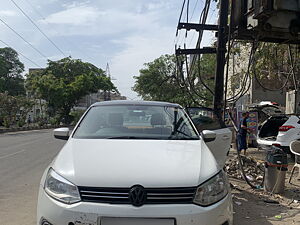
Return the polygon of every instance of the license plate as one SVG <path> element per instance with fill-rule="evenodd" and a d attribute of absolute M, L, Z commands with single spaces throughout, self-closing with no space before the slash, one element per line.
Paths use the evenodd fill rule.
<path fill-rule="evenodd" d="M 157 219 L 139 218 L 116 218 L 106 217 L 102 217 L 100 220 L 100 225 L 175 225 L 175 220 L 173 219 Z"/>

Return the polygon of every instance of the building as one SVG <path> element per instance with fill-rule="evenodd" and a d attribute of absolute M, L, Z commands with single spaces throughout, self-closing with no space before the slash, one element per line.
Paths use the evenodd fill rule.
<path fill-rule="evenodd" d="M 127 98 L 119 93 L 115 92 L 110 92 L 110 93 L 103 91 L 98 90 L 100 91 L 98 92 L 87 95 L 80 99 L 76 105 L 75 109 L 81 109 L 85 110 L 86 109 L 91 105 L 97 102 L 105 101 L 110 100 L 126 100 Z"/>

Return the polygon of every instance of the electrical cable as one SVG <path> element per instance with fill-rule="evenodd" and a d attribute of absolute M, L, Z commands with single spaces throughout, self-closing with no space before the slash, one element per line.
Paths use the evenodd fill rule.
<path fill-rule="evenodd" d="M 214 93 L 210 88 L 204 81 L 202 78 L 201 72 L 200 57 L 200 55 L 198 61 L 197 59 L 198 71 L 198 78 L 203 86 L 214 96 Z"/>
<path fill-rule="evenodd" d="M 191 83 L 190 77 L 190 73 L 188 67 L 187 56 L 185 56 L 185 61 L 187 74 L 187 78 L 186 78 L 190 87 L 193 92 L 194 93 L 200 98 L 204 100 L 209 101 L 209 99 L 201 95 L 197 92 L 193 83 L 192 81 Z"/>
<path fill-rule="evenodd" d="M 185 83 L 184 82 L 183 69 L 183 65 L 182 61 L 179 61 L 179 58 L 180 57 L 176 56 L 176 63 L 177 73 L 176 73 L 177 75 L 176 80 L 177 80 L 180 87 L 184 87 Z"/>
<path fill-rule="evenodd" d="M 187 92 L 191 99 L 194 103 L 195 104 L 199 106 L 205 107 L 205 106 L 195 99 L 193 95 L 192 95 L 184 78 L 183 73 L 183 63 L 180 63 L 178 57 L 179 56 L 176 56 L 176 60 L 177 64 L 176 69 L 177 67 L 177 73 L 174 74 L 177 74 L 177 77 L 175 77 L 175 80 L 180 88 L 181 90 L 185 89 L 185 92 Z M 183 82 L 182 84 L 181 82 L 181 77 Z"/>
<path fill-rule="evenodd" d="M 2 19 L 0 17 L 0 21 L 7 27 L 12 31 L 18 36 L 25 42 L 33 49 L 43 57 L 46 59 L 48 59 L 47 56 L 46 56 L 39 50 L 35 47 L 29 42 L 21 35 L 15 30 L 10 26 Z"/>
<path fill-rule="evenodd" d="M 32 20 L 30 16 L 26 14 L 22 8 L 13 0 L 10 0 L 21 12 L 29 21 L 33 24 L 46 39 L 57 49 L 60 53 L 66 57 L 65 53 L 48 37 L 36 23 Z"/>
<path fill-rule="evenodd" d="M 181 10 L 180 17 L 179 15 L 178 25 L 180 23 L 183 13 L 186 1 L 187 0 L 184 0 Z M 178 32 L 179 30 L 177 26 L 176 35 L 177 36 L 178 36 Z"/>
<path fill-rule="evenodd" d="M 24 58 L 31 62 L 33 64 L 40 68 L 42 68 L 42 67 L 32 60 L 20 52 L 16 52 Z M 7 43 L 0 39 L 0 42 L 7 46 L 7 47 L 12 48 L 12 47 L 7 44 Z"/>
<path fill-rule="evenodd" d="M 205 24 L 207 19 L 208 14 L 210 6 L 211 0 L 206 0 L 204 8 L 201 13 L 200 18 L 199 20 L 200 24 Z M 192 62 L 190 68 L 190 73 L 193 74 L 194 67 L 196 60 L 200 61 L 200 55 L 195 56 L 197 57 L 193 57 Z M 197 43 L 196 48 L 200 48 L 200 46 L 202 39 L 203 35 L 203 31 L 198 31 L 200 32 L 199 35 Z M 205 84 L 201 76 L 200 75 L 199 79 L 202 84 L 205 88 L 208 88 L 208 91 L 214 95 L 214 94 L 210 88 L 207 87 L 209 86 Z M 198 72 L 199 74 L 199 71 Z"/>
<path fill-rule="evenodd" d="M 229 101 L 234 101 L 234 99 L 240 95 L 242 93 L 243 93 L 247 83 L 249 75 L 248 77 L 246 73 L 246 77 L 245 75 L 241 83 L 242 85 L 242 86 L 237 94 L 236 94 L 228 99 L 225 100 Z M 234 71 L 234 66 L 235 66 L 233 63 L 233 69 Z M 249 55 L 249 59 L 250 61 L 250 57 Z"/>
<path fill-rule="evenodd" d="M 223 116 L 224 117 L 223 119 L 225 122 L 225 117 L 227 105 L 227 94 L 228 88 L 229 70 L 229 66 L 231 50 L 234 44 L 235 38 L 232 38 L 231 36 L 232 26 L 232 17 L 230 17 L 229 29 L 228 34 L 227 43 L 228 41 L 228 51 L 227 55 L 225 59 L 226 65 L 225 85 L 224 95 L 224 99 Z M 234 8 L 233 9 L 233 5 L 231 2 L 231 12 L 233 12 Z M 232 39 L 232 41 L 230 44 L 230 40 Z"/>
<path fill-rule="evenodd" d="M 199 1 L 200 0 L 196 0 L 196 2 L 193 9 L 190 19 L 191 22 L 194 15 L 197 5 Z"/>
<path fill-rule="evenodd" d="M 199 24 L 205 24 L 206 22 L 210 7 L 211 0 L 206 0 L 205 5 L 201 13 L 199 21 Z M 203 37 L 203 32 L 204 32 L 202 29 L 200 32 L 199 30 L 199 34 L 198 39 L 196 45 L 196 49 L 199 49 L 201 46 L 202 39 Z M 191 70 L 193 73 L 193 67 L 194 69 L 195 62 L 197 59 L 197 57 L 194 57 L 191 64 Z"/>
<path fill-rule="evenodd" d="M 298 89 L 297 81 L 295 73 L 294 63 L 292 53 L 290 44 L 288 45 L 289 57 L 291 65 L 292 72 L 293 76 L 294 88 L 296 92 Z"/>
<path fill-rule="evenodd" d="M 26 4 L 29 4 L 34 11 L 43 19 L 41 20 L 46 20 L 46 19 L 33 5 L 29 0 L 25 0 L 24 1 L 28 3 Z"/>
<path fill-rule="evenodd" d="M 189 8 L 190 0 L 187 0 L 187 12 L 186 13 L 187 23 L 189 23 Z M 186 38 L 187 38 L 188 30 L 186 30 L 185 37 Z"/>
<path fill-rule="evenodd" d="M 78 49 L 78 45 L 75 45 L 69 38 L 68 40 L 64 40 L 65 43 L 66 41 L 69 45 L 70 43 L 72 47 L 75 48 L 81 52 L 79 53 L 85 56 L 85 57 L 91 59 L 89 60 L 93 60 L 93 58 L 86 54 L 84 50 L 83 52 L 79 47 Z M 37 10 L 35 6 L 33 6 L 32 2 L 31 4 L 29 0 L 23 0 L 26 1 L 29 6 L 30 4 L 30 6 L 40 18 L 44 21 L 46 21 L 46 18 L 42 15 L 43 14 L 38 11 L 40 10 Z M 58 33 L 60 32 L 56 31 L 58 30 L 51 28 Z M 174 41 L 175 43 L 175 40 Z"/>
<path fill-rule="evenodd" d="M 192 98 L 192 94 L 189 92 L 191 91 L 195 94 L 200 98 L 204 100 L 210 100 L 205 97 L 201 95 L 197 92 L 195 87 L 193 83 L 190 79 L 191 78 L 191 74 L 189 70 L 189 66 L 187 60 L 187 56 L 185 56 L 185 61 L 186 67 L 187 77 L 185 80 L 183 69 L 183 65 L 179 63 L 178 57 L 176 55 L 177 65 L 180 69 L 180 72 L 177 73 L 177 75 L 176 79 L 180 87 L 184 87 Z M 200 23 L 205 24 L 207 17 L 211 0 L 206 0 L 204 8 L 200 16 Z M 183 13 L 185 6 L 186 0 L 184 0 L 181 11 L 178 24 L 180 23 Z M 188 0 L 187 5 L 187 14 L 186 12 L 187 23 L 189 20 L 189 0 Z M 202 34 L 198 37 L 197 46 L 200 45 L 202 38 Z M 199 80 L 204 86 L 206 88 L 208 87 L 203 81 L 200 76 Z M 187 31 L 186 31 L 185 35 L 182 41 L 184 41 L 184 38 L 187 38 Z M 177 26 L 176 36 L 178 36 L 178 28 Z M 198 0 L 197 1 L 193 11 L 194 11 L 198 2 Z M 184 48 L 186 48 L 186 43 L 184 43 Z M 212 94 L 213 93 L 210 88 L 209 90 Z M 191 19 L 194 14 L 194 12 L 193 12 L 191 17 Z M 190 67 L 193 68 L 193 65 Z M 194 60 L 193 58 L 193 62 L 195 62 Z M 204 31 L 200 32 L 203 33 L 203 32 Z"/>
<path fill-rule="evenodd" d="M 247 67 L 247 71 L 243 79 L 243 85 L 239 92 L 234 96 L 230 97 L 232 98 L 227 99 L 227 101 L 236 103 L 245 93 L 247 93 L 251 86 L 251 82 L 248 82 L 248 87 L 245 89 L 247 82 L 250 77 L 250 68 L 253 63 L 254 58 L 254 54 L 257 48 L 255 45 L 255 43 L 253 42 L 251 50 L 249 57 L 248 65 Z"/>
<path fill-rule="evenodd" d="M 255 79 L 260 86 L 264 89 L 270 91 L 279 91 L 284 89 L 287 85 L 289 81 L 290 76 L 291 74 L 293 75 L 293 79 L 295 87 L 297 87 L 294 71 L 293 61 L 291 61 L 291 69 L 285 81 L 281 87 L 280 88 L 272 89 L 267 87 L 263 85 L 259 78 L 258 79 L 257 72 L 254 64 L 253 71 L 253 72 Z M 292 56 L 290 55 L 290 60 L 294 60 L 291 58 Z M 291 53 L 290 51 L 290 47 L 289 49 L 289 53 Z M 296 88 L 295 90 L 297 90 Z M 255 65 L 255 62 L 254 63 Z"/>

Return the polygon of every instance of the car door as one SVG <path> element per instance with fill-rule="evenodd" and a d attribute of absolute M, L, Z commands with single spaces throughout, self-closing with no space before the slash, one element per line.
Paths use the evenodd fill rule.
<path fill-rule="evenodd" d="M 199 133 L 202 133 L 203 130 L 210 130 L 216 132 L 216 140 L 208 142 L 206 144 L 213 154 L 217 162 L 221 168 L 223 168 L 227 159 L 229 151 L 231 146 L 232 138 L 232 131 L 224 125 L 219 122 L 216 118 L 215 114 L 214 114 L 212 109 L 201 107 L 194 107 L 190 108 L 186 108 L 186 110 L 190 116 Z"/>

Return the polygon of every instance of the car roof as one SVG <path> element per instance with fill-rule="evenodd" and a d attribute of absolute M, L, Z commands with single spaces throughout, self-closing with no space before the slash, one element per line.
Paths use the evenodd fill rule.
<path fill-rule="evenodd" d="M 178 107 L 183 108 L 178 104 L 166 102 L 154 101 L 143 101 L 125 100 L 111 100 L 113 101 L 108 101 L 98 102 L 93 104 L 92 107 L 95 106 L 100 106 L 117 105 L 134 105 L 134 106 L 138 105 L 155 106 L 160 106 L 165 107 L 163 106 L 172 107 Z"/>

